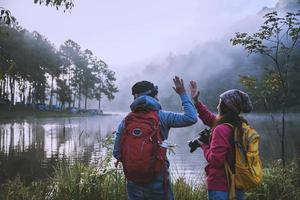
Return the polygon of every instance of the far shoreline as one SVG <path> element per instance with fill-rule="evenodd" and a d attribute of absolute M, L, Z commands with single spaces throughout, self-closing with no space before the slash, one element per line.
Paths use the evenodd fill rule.
<path fill-rule="evenodd" d="M 67 117 L 65 118 L 76 117 L 83 117 L 102 116 L 113 116 L 118 114 L 106 113 L 97 114 L 85 113 L 73 113 L 66 111 L 48 111 L 28 110 L 16 110 L 10 111 L 4 110 L 0 110 L 0 119 L 16 119 L 35 118 L 62 118 Z"/>

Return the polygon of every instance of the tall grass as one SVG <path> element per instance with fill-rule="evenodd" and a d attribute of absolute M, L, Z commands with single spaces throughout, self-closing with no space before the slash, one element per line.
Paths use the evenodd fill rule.
<path fill-rule="evenodd" d="M 53 174 L 47 179 L 31 183 L 31 185 L 26 185 L 21 181 L 19 177 L 0 186 L 0 200 L 122 200 L 127 198 L 124 175 L 120 169 L 114 169 L 112 162 L 111 148 L 107 148 L 106 156 L 100 163 L 99 167 L 93 167 L 77 162 L 72 165 L 67 166 L 62 163 L 56 167 Z M 262 184 L 257 188 L 246 193 L 246 199 L 253 200 L 300 200 L 300 168 L 295 162 L 288 165 L 283 169 L 280 165 L 272 164 L 268 167 L 264 169 L 264 176 Z M 180 200 L 202 200 L 207 199 L 207 193 L 205 185 L 202 182 L 188 181 L 183 177 L 177 177 L 172 184 L 175 199 Z M 104 141 L 104 147 L 108 147 L 112 144 L 111 137 Z M 174 173 L 172 176 L 175 177 Z"/>
<path fill-rule="evenodd" d="M 31 185 L 27 186 L 21 181 L 19 177 L 16 177 L 13 181 L 9 181 L 6 183 L 0 186 L 0 199 L 3 200 L 40 200 L 45 199 L 45 198 L 47 191 L 47 187 L 48 181 L 46 180 L 31 183 Z"/>
<path fill-rule="evenodd" d="M 204 184 L 196 184 L 194 185 L 190 183 L 192 182 L 188 182 L 182 177 L 177 179 L 176 179 L 174 183 L 171 185 L 173 186 L 174 198 L 180 200 L 202 200 L 207 199 L 207 192 Z"/>
<path fill-rule="evenodd" d="M 0 200 L 77 200 L 122 200 L 126 198 L 125 180 L 122 171 L 113 169 L 111 170 L 100 170 L 94 167 L 84 165 L 78 162 L 71 166 L 66 166 L 62 165 L 58 166 L 53 175 L 48 179 L 35 182 L 27 186 L 17 177 L 14 181 L 9 181 L 5 184 L 1 185 L 0 190 Z M 246 199 L 253 200 L 300 200 L 300 169 L 294 162 L 284 168 L 277 165 L 272 165 L 264 169 L 264 176 L 262 184 L 257 188 L 246 193 Z M 207 192 L 204 184 L 187 182 L 183 177 L 176 179 L 172 184 L 175 199 L 180 200 L 203 200 L 207 199 Z"/>
<path fill-rule="evenodd" d="M 280 200 L 300 200 L 300 167 L 295 163 L 297 162 L 293 162 L 283 168 L 281 164 L 272 164 L 267 168 L 264 169 L 264 175 L 262 184 L 257 188 L 247 192 L 247 199 L 252 200 L 275 200 L 273 199 Z"/>
<path fill-rule="evenodd" d="M 47 200 L 78 200 L 85 199 L 89 200 L 104 199 L 126 199 L 125 184 L 124 177 L 120 171 L 115 170 L 99 171 L 94 167 L 86 166 L 78 162 L 73 165 L 67 168 L 62 166 L 58 168 L 55 172 L 53 177 L 51 178 L 50 183 L 46 197 Z"/>
<path fill-rule="evenodd" d="M 103 150 L 104 155 L 99 162 L 99 166 L 97 167 L 90 166 L 77 162 L 71 166 L 67 167 L 64 165 L 59 165 L 55 170 L 54 175 L 50 179 L 50 184 L 48 188 L 48 192 L 46 196 L 46 200 L 79 200 L 84 199 L 88 200 L 117 199 L 126 199 L 125 179 L 121 170 L 114 168 L 112 161 L 112 151 L 113 139 L 111 135 L 102 140 Z"/>

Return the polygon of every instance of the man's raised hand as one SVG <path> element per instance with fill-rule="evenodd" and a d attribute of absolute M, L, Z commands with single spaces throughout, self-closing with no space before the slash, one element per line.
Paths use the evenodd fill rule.
<path fill-rule="evenodd" d="M 172 87 L 175 91 L 176 93 L 180 95 L 185 92 L 185 88 L 184 86 L 183 79 L 181 79 L 177 76 L 176 75 L 174 79 L 173 77 L 173 80 L 175 87 L 174 86 Z"/>

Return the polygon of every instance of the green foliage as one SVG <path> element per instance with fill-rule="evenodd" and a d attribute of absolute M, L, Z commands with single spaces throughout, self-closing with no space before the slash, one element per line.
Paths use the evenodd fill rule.
<path fill-rule="evenodd" d="M 0 24 L 5 24 L 9 26 L 14 25 L 16 22 L 16 18 L 13 16 L 12 15 L 10 11 L 5 9 L 6 8 L 0 7 Z"/>
<path fill-rule="evenodd" d="M 108 68 L 108 66 L 104 61 L 100 60 L 94 60 L 93 65 L 95 73 L 96 83 L 96 90 L 94 94 L 94 96 L 99 102 L 98 110 L 99 109 L 100 111 L 101 107 L 101 101 L 103 97 L 102 93 L 103 94 L 107 97 L 108 100 L 113 100 L 115 96 L 113 94 L 118 92 L 118 88 L 116 87 L 114 83 L 116 80 L 115 76 L 115 72 L 114 72 Z"/>
<path fill-rule="evenodd" d="M 266 68 L 269 73 L 265 73 L 259 85 L 253 83 L 253 79 L 242 77 L 240 81 L 245 84 L 245 86 L 257 96 L 261 98 L 264 103 L 266 110 L 270 112 L 270 99 L 280 104 L 281 112 L 282 124 L 281 137 L 281 149 L 282 153 L 281 158 L 283 161 L 283 165 L 285 165 L 285 116 L 288 105 L 287 105 L 290 101 L 290 97 L 289 97 L 291 89 L 290 84 L 294 80 L 291 80 L 290 71 L 293 67 L 298 68 L 299 72 L 299 64 L 293 62 L 291 58 L 297 57 L 297 52 L 299 52 L 300 30 L 300 23 L 299 19 L 300 15 L 300 11 L 293 13 L 287 12 L 284 17 L 279 17 L 277 11 L 267 13 L 264 17 L 265 21 L 259 30 L 259 31 L 251 35 L 244 33 L 236 33 L 234 38 L 231 39 L 232 45 L 242 45 L 249 55 L 253 53 L 266 56 L 272 60 L 273 64 L 270 69 Z"/>
<path fill-rule="evenodd" d="M 63 199 L 68 200 L 85 199 L 89 200 L 98 199 L 119 199 L 116 197 L 124 198 L 125 190 L 124 185 L 125 181 L 123 176 L 120 171 L 113 170 L 109 170 L 104 173 L 100 171 L 93 167 L 86 166 L 80 163 L 76 163 L 70 167 L 66 167 L 62 165 L 58 167 L 55 171 L 54 175 L 51 179 L 46 199 L 57 200 Z"/>
<path fill-rule="evenodd" d="M 71 40 L 67 40 L 60 48 L 60 52 L 63 57 L 64 63 L 64 72 L 67 76 L 68 87 L 72 89 L 72 93 L 75 93 L 74 98 L 70 101 L 78 100 L 78 106 L 80 109 L 81 105 L 82 94 L 85 98 L 85 108 L 86 110 L 87 100 L 95 98 L 99 101 L 99 110 L 100 108 L 100 102 L 102 98 L 102 94 L 106 95 L 109 100 L 114 99 L 114 93 L 118 92 L 118 90 L 114 83 L 116 81 L 115 77 L 115 73 L 108 68 L 107 64 L 103 61 L 94 56 L 92 51 L 87 49 L 82 52 L 80 45 L 75 42 Z"/>
<path fill-rule="evenodd" d="M 234 38 L 231 39 L 232 45 L 242 45 L 249 54 L 256 53 L 269 57 L 273 62 L 271 69 L 267 68 L 269 71 L 263 78 L 263 87 L 260 87 L 270 91 L 275 90 L 282 93 L 283 98 L 282 99 L 284 102 L 288 97 L 289 87 L 289 73 L 288 73 L 290 69 L 293 64 L 291 61 L 291 57 L 295 56 L 295 52 L 300 49 L 297 49 L 297 45 L 299 44 L 300 30 L 300 23 L 299 21 L 300 11 L 293 13 L 287 12 L 285 17 L 279 17 L 277 12 L 276 11 L 268 13 L 264 16 L 265 20 L 259 31 L 249 36 L 247 33 L 236 33 Z M 247 84 L 246 87 L 250 87 Z M 243 79 L 241 82 L 244 83 Z"/>
<path fill-rule="evenodd" d="M 86 50 L 82 51 L 80 45 L 69 39 L 61 46 L 59 51 L 43 36 L 35 31 L 31 33 L 26 30 L 21 28 L 17 29 L 11 28 L 7 26 L 0 26 L 1 35 L 0 40 L 0 99 L 10 100 L 13 105 L 15 96 L 19 92 L 12 87 L 18 85 L 20 98 L 23 104 L 28 103 L 44 103 L 48 98 L 47 90 L 50 88 L 50 103 L 52 105 L 54 92 L 58 94 L 59 98 L 63 105 L 67 102 L 69 105 L 77 100 L 79 101 L 79 108 L 82 95 L 85 97 L 85 109 L 87 104 L 87 100 L 95 98 L 100 101 L 103 93 L 110 100 L 114 99 L 114 93 L 119 92 L 114 84 L 115 80 L 115 73 L 109 69 L 107 65 L 102 61 L 97 59 L 90 50 Z M 9 82 L 9 87 L 3 87 Z M 50 87 L 47 82 L 51 80 Z M 53 84 L 55 80 L 57 84 Z"/>
<path fill-rule="evenodd" d="M 73 0 L 34 0 L 35 5 L 36 4 L 50 6 L 55 6 L 57 10 L 58 9 L 61 7 L 63 7 L 66 9 L 63 11 L 71 9 L 75 6 L 74 5 Z"/>
<path fill-rule="evenodd" d="M 249 36 L 247 33 L 241 33 L 237 32 L 234 38 L 230 40 L 233 45 L 242 45 L 249 54 L 258 53 L 269 56 L 273 59 L 277 59 L 278 53 L 290 54 L 299 39 L 300 27 L 298 16 L 300 16 L 300 11 L 293 13 L 287 12 L 285 17 L 278 17 L 277 11 L 273 11 L 275 12 L 268 13 L 264 16 L 265 20 L 259 31 Z M 277 55 L 272 56 L 271 53 L 275 53 Z M 293 43 L 290 45 L 290 38 Z"/>
<path fill-rule="evenodd" d="M 240 75 L 240 81 L 241 83 L 251 95 L 252 99 L 253 99 L 255 104 L 263 104 L 268 111 L 270 110 L 274 110 L 279 107 L 280 107 L 281 97 L 281 86 L 282 84 L 279 76 L 277 72 L 272 71 L 268 71 L 259 79 L 253 76 L 246 76 Z"/>
<path fill-rule="evenodd" d="M 61 64 L 61 60 L 54 46 L 43 36 L 36 32 L 31 33 L 24 29 L 17 30 L 6 26 L 0 26 L 0 29 L 2 33 L 2 37 L 0 37 L 0 71 L 2 75 L 1 85 L 8 79 L 11 83 L 10 87 L 14 86 L 13 82 L 17 82 L 24 96 L 26 88 L 30 85 L 32 89 L 31 97 L 32 102 L 43 102 L 46 100 L 45 91 L 47 87 L 46 72 L 53 76 L 59 71 L 59 67 Z M 11 88 L 10 94 L 9 94 L 13 103 L 14 92 Z M 9 91 L 1 91 L 1 92 L 8 96 Z"/>
<path fill-rule="evenodd" d="M 20 179 L 21 178 L 17 177 L 13 181 L 9 181 L 1 186 L 0 189 L 0 199 L 7 200 L 38 200 L 45 199 L 45 197 L 47 190 L 47 181 L 43 181 L 33 182 L 30 186 L 26 186 Z"/>
<path fill-rule="evenodd" d="M 63 199 L 68 200 L 85 199 L 89 200 L 104 199 L 126 199 L 125 181 L 123 173 L 120 169 L 115 169 L 112 165 L 112 151 L 113 139 L 112 135 L 107 136 L 101 142 L 106 153 L 102 160 L 100 161 L 99 168 L 87 166 L 79 162 L 67 167 L 61 163 L 55 170 L 54 174 L 50 180 L 50 184 L 47 192 L 46 199 L 53 200 L 58 200 Z"/>
<path fill-rule="evenodd" d="M 300 168 L 295 163 L 291 163 L 284 168 L 278 164 L 273 164 L 269 167 L 264 169 L 264 175 L 262 184 L 257 188 L 251 191 L 247 192 L 247 200 L 271 200 L 275 199 L 280 200 L 295 200 L 299 199 L 300 195 Z"/>
<path fill-rule="evenodd" d="M 62 103 L 62 107 L 64 107 L 65 103 L 66 102 L 70 102 L 71 100 L 71 92 L 68 86 L 67 85 L 65 80 L 58 79 L 57 82 L 57 88 L 56 92 L 59 96 L 59 99 Z"/>
<path fill-rule="evenodd" d="M 19 200 L 38 200 L 42 199 L 51 200 L 61 200 L 59 199 L 69 200 L 84 199 L 89 200 L 112 199 L 126 199 L 125 182 L 123 172 L 115 169 L 109 170 L 98 170 L 94 167 L 87 166 L 80 163 L 76 163 L 71 166 L 59 165 L 56 169 L 54 175 L 48 180 L 44 180 L 33 183 L 27 187 L 19 178 L 8 182 L 0 186 L 0 199 Z M 291 163 L 285 169 L 277 164 L 273 164 L 264 169 L 264 175 L 262 184 L 257 188 L 250 191 L 246 192 L 246 199 L 251 200 L 271 200 L 275 199 L 282 200 L 297 200 L 300 195 L 300 171 L 299 166 L 295 163 Z M 178 178 L 172 185 L 174 196 L 175 199 L 188 200 L 203 200 L 207 199 L 207 191 L 205 185 L 197 183 L 188 183 L 182 178 Z"/>
<path fill-rule="evenodd" d="M 19 200 L 38 200 L 42 199 L 49 200 L 77 200 L 81 199 L 92 200 L 110 199 L 114 200 L 121 199 L 126 199 L 125 179 L 123 173 L 120 169 L 116 169 L 111 165 L 112 159 L 112 152 L 113 138 L 110 136 L 103 140 L 103 148 L 106 149 L 106 153 L 99 167 L 99 169 L 95 167 L 85 165 L 77 161 L 69 167 L 62 162 L 55 168 L 54 173 L 49 179 L 35 182 L 28 186 L 23 183 L 18 177 L 14 180 L 1 185 L 0 188 L 0 199 Z M 264 169 L 264 175 L 262 183 L 259 187 L 246 193 L 246 199 L 251 200 L 271 200 L 276 199 L 283 200 L 287 199 L 296 200 L 300 195 L 300 170 L 296 162 L 293 162 L 284 168 L 280 165 L 275 163 Z M 207 199 L 207 190 L 204 184 L 197 182 L 188 182 L 182 177 L 177 179 L 172 183 L 172 187 L 175 199 L 186 200 L 203 200 Z"/>

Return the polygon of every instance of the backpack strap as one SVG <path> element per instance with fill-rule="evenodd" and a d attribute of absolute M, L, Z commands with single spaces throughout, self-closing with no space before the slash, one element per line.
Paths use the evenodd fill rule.
<path fill-rule="evenodd" d="M 226 160 L 224 165 L 225 167 L 225 171 L 227 179 L 228 191 L 228 196 L 229 200 L 234 200 L 235 198 L 235 174 L 233 173 L 232 172 L 229 165 Z"/>
<path fill-rule="evenodd" d="M 242 156 L 245 163 L 247 162 L 246 155 L 246 151 L 243 146 L 243 141 L 244 143 L 245 138 L 243 137 L 245 137 L 243 134 L 242 141 L 242 145 L 240 142 L 239 144 L 238 137 L 238 128 L 234 127 L 232 124 L 228 123 L 222 123 L 225 124 L 233 128 L 234 128 L 234 138 L 233 145 L 235 148 L 239 148 L 242 153 Z"/>
<path fill-rule="evenodd" d="M 228 123 L 222 123 L 225 124 L 233 128 L 235 128 L 232 124 Z"/>
<path fill-rule="evenodd" d="M 222 123 L 225 124 L 231 127 L 234 131 L 233 139 L 231 141 L 230 139 L 230 143 L 234 148 L 237 140 L 236 136 L 237 136 L 236 132 L 237 130 L 232 124 L 228 123 Z"/>
<path fill-rule="evenodd" d="M 224 165 L 226 176 L 228 188 L 228 199 L 230 200 L 234 200 L 235 198 L 236 193 L 235 192 L 235 175 L 233 171 L 232 171 L 230 166 L 228 162 L 226 160 L 224 164 Z M 235 165 L 235 151 L 237 139 L 237 128 L 232 125 L 233 124 L 227 123 L 223 123 L 231 127 L 234 131 L 233 141 L 231 141 L 233 148 L 234 148 L 233 153 L 233 160 L 234 158 L 233 168 Z"/>

